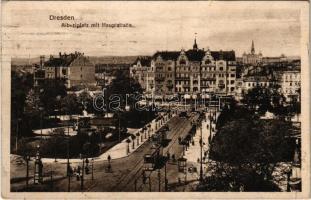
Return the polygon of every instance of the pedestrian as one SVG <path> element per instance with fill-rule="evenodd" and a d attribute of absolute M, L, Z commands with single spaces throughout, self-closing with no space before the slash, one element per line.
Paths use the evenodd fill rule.
<path fill-rule="evenodd" d="M 75 177 L 76 173 L 76 167 L 73 167 L 73 174 Z"/>
<path fill-rule="evenodd" d="M 79 165 L 77 170 L 80 177 L 81 170 L 81 167 Z"/>
<path fill-rule="evenodd" d="M 85 173 L 88 174 L 89 174 L 89 170 L 88 166 L 85 166 Z"/>
<path fill-rule="evenodd" d="M 86 166 L 90 165 L 89 164 L 89 161 L 87 157 L 85 161 L 86 162 Z"/>

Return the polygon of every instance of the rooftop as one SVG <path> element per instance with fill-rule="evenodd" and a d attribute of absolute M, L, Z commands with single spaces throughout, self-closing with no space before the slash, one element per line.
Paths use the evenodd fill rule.
<path fill-rule="evenodd" d="M 214 59 L 215 60 L 219 60 L 234 61 L 236 60 L 235 53 L 232 49 L 232 51 L 223 51 L 219 50 L 221 51 L 210 51 L 211 55 Z M 202 61 L 203 57 L 204 57 L 207 51 L 205 51 L 202 49 L 194 50 L 196 49 L 190 49 L 185 52 L 186 55 L 190 62 L 191 61 Z M 182 51 L 159 51 L 161 52 L 157 52 L 151 57 L 154 59 L 158 57 L 159 55 L 164 60 L 171 60 L 176 61 L 178 58 L 181 52 Z"/>
<path fill-rule="evenodd" d="M 62 55 L 60 51 L 59 56 L 60 57 L 56 57 L 50 56 L 50 59 L 45 62 L 44 61 L 44 66 L 49 67 L 67 67 L 77 58 L 83 54 L 78 52 L 72 53 L 67 55 L 66 53 L 63 54 Z"/>

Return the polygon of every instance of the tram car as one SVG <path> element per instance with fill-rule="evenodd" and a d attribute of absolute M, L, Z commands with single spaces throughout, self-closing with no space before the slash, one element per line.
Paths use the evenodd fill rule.
<path fill-rule="evenodd" d="M 158 131 L 153 135 L 152 135 L 151 139 L 153 143 L 161 144 L 167 140 L 167 135 L 166 130 L 162 129 Z"/>
<path fill-rule="evenodd" d="M 144 165 L 143 167 L 145 171 L 151 171 L 155 169 L 161 164 L 163 157 L 163 148 L 160 146 L 162 145 L 154 144 L 151 149 L 151 152 L 149 154 L 145 154 L 144 157 Z"/>

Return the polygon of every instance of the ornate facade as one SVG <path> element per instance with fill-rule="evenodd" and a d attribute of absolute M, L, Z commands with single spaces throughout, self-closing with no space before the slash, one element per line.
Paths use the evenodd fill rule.
<path fill-rule="evenodd" d="M 140 63 L 140 61 L 135 62 L 131 70 L 136 72 L 136 74 L 131 73 L 131 76 L 138 80 L 143 78 L 147 80 L 148 84 L 140 81 L 140 83 L 146 85 L 145 88 L 146 93 L 157 95 L 172 95 L 177 93 L 182 94 L 196 94 L 208 92 L 213 92 L 222 95 L 234 95 L 236 87 L 236 68 L 235 51 L 214 51 L 199 49 L 195 39 L 193 48 L 186 51 L 183 49 L 180 51 L 167 51 L 157 52 L 153 55 L 149 66 L 145 66 L 143 70 L 137 70 Z"/>

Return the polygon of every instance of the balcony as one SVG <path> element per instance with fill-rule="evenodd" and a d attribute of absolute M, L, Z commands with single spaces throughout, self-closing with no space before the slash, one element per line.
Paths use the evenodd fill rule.
<path fill-rule="evenodd" d="M 210 77 L 203 77 L 202 76 L 201 81 L 216 81 L 216 78 Z"/>
<path fill-rule="evenodd" d="M 183 84 L 183 87 L 186 88 L 190 88 L 190 84 Z"/>
<path fill-rule="evenodd" d="M 155 81 L 161 82 L 165 80 L 165 77 L 155 77 Z"/>
<path fill-rule="evenodd" d="M 221 83 L 223 84 L 219 83 L 221 84 L 218 84 L 218 87 L 222 89 L 225 88 L 225 84 Z"/>
<path fill-rule="evenodd" d="M 175 77 L 175 80 L 190 80 L 190 77 Z"/>

